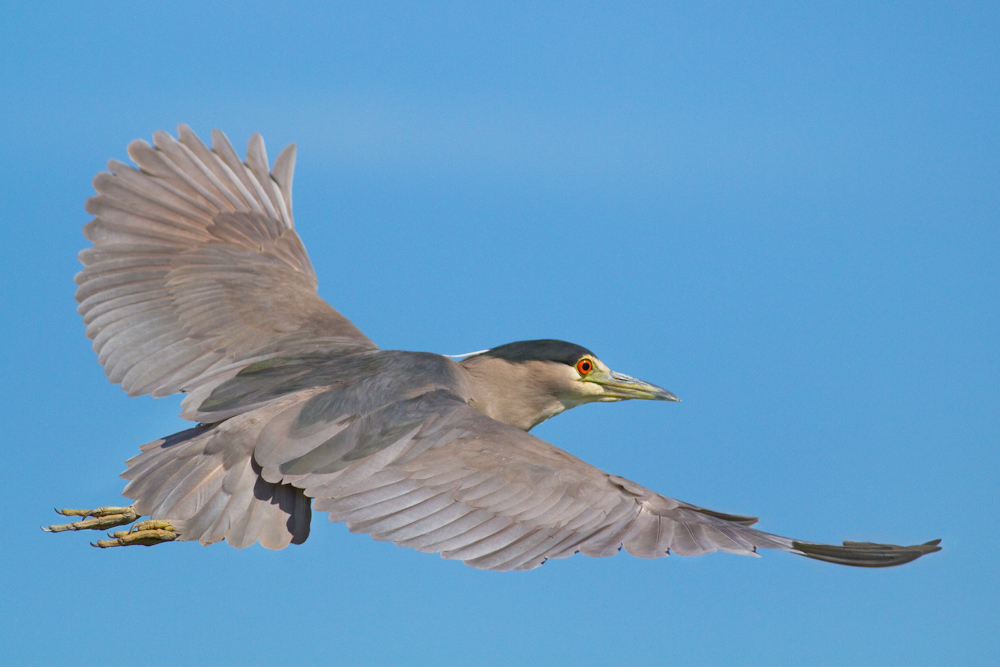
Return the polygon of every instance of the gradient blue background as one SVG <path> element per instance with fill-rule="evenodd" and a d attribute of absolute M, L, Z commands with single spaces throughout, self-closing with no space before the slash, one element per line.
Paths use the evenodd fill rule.
<path fill-rule="evenodd" d="M 3 204 L 2 515 L 0 522 L 0 663 L 14 665 L 117 663 L 120 650 L 148 664 L 621 665 L 986 665 L 1000 662 L 998 389 L 1000 17 L 995 3 L 530 3 L 489 8 L 457 3 L 164 5 L 141 9 L 103 3 L 12 3 L 0 18 L 0 192 Z M 758 560 L 722 554 L 690 559 L 571 558 L 529 573 L 493 574 L 351 534 L 317 513 L 308 543 L 279 552 L 186 544 L 102 552 L 86 545 L 96 534 L 43 535 L 53 505 L 87 507 L 117 502 L 124 463 L 142 443 L 184 428 L 176 399 L 130 399 L 105 380 L 74 309 L 74 283 L 91 177 L 132 140 L 186 121 L 204 138 L 218 126 L 240 147 L 259 130 L 274 157 L 288 141 L 300 143 L 294 198 L 297 224 L 319 274 L 322 294 L 382 347 L 460 353 L 522 338 L 556 337 L 587 345 L 612 367 L 673 389 L 683 404 L 585 405 L 534 431 L 588 461 L 675 497 L 723 511 L 760 515 L 763 529 L 812 540 L 944 541 L 945 551 L 892 571 L 843 568 L 769 551 Z"/>

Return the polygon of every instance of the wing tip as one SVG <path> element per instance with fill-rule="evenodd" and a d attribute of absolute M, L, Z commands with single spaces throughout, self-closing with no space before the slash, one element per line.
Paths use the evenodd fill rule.
<path fill-rule="evenodd" d="M 908 546 L 867 542 L 844 541 L 842 546 L 818 544 L 793 540 L 792 547 L 800 554 L 810 558 L 838 564 L 859 567 L 891 567 L 911 562 L 927 554 L 943 550 L 940 546 L 941 539 L 936 539 L 921 544 Z"/>

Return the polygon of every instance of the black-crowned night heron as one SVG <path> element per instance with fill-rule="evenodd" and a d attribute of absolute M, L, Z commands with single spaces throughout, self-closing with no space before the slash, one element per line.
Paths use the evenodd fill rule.
<path fill-rule="evenodd" d="M 214 131 L 211 151 L 184 125 L 177 141 L 162 131 L 154 135 L 155 147 L 136 140 L 127 149 L 139 170 L 113 160 L 93 181 L 98 194 L 86 203 L 95 218 L 84 230 L 94 245 L 80 253 L 85 269 L 77 276 L 79 309 L 107 376 L 131 395 L 185 393 L 182 416 L 199 425 L 146 445 L 127 464 L 125 494 L 134 506 L 62 511 L 85 519 L 52 531 L 119 526 L 150 516 L 98 546 L 148 545 L 176 539 L 278 549 L 307 539 L 312 508 L 373 537 L 491 570 L 525 570 L 578 552 L 606 557 L 622 549 L 639 557 L 704 554 L 718 550 L 751 555 L 766 547 L 842 564 L 875 567 L 902 564 L 939 549 L 937 540 L 912 547 L 852 542 L 831 546 L 789 539 L 753 529 L 756 518 L 719 513 L 668 498 L 627 479 L 604 472 L 527 433 L 534 425 L 586 402 L 634 399 L 678 400 L 670 391 L 612 371 L 584 347 L 554 340 L 516 342 L 455 361 L 437 354 L 382 350 L 317 295 L 317 278 L 293 225 L 291 201 L 295 146 L 284 149 L 270 169 L 261 136 L 252 136 L 244 163 L 221 132 Z"/>

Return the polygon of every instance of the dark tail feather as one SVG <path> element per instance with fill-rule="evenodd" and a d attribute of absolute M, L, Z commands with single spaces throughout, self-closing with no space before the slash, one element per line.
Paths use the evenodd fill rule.
<path fill-rule="evenodd" d="M 940 538 L 923 544 L 910 546 L 846 541 L 840 546 L 818 544 L 793 540 L 792 545 L 795 550 L 808 557 L 828 562 L 859 567 L 889 567 L 907 563 L 929 553 L 940 551 Z"/>

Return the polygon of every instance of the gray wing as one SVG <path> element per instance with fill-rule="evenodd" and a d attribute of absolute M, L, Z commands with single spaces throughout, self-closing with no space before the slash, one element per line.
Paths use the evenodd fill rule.
<path fill-rule="evenodd" d="M 186 406 L 200 402 L 215 386 L 250 364 L 278 356 L 301 353 L 336 355 L 378 349 L 349 321 L 318 296 L 316 276 L 301 241 L 292 226 L 291 189 L 296 147 L 292 144 L 280 154 L 270 172 L 262 138 L 256 134 L 249 140 L 246 163 L 241 161 L 223 133 L 215 130 L 211 151 L 185 125 L 179 127 L 179 141 L 160 131 L 154 135 L 155 147 L 136 139 L 127 148 L 139 170 L 113 160 L 93 181 L 98 194 L 87 202 L 87 210 L 97 217 L 84 228 L 85 236 L 95 244 L 79 254 L 85 268 L 76 276 L 78 306 L 106 374 L 130 394 L 163 396 L 182 391 L 198 390 L 184 401 Z"/>
<path fill-rule="evenodd" d="M 777 549 L 841 564 L 875 567 L 897 565 L 938 549 L 936 542 L 910 547 L 862 543 L 828 546 L 784 538 L 751 528 L 756 518 L 718 513 L 666 497 L 628 480 L 604 472 L 530 434 L 495 421 L 475 411 L 447 389 L 437 389 L 389 404 L 360 417 L 328 409 L 336 403 L 336 388 L 306 396 L 275 414 L 258 437 L 253 453 L 267 482 L 293 485 L 315 499 L 314 510 L 328 512 L 332 521 L 345 521 L 351 531 L 371 534 L 374 538 L 456 559 L 478 568 L 498 570 L 530 570 L 548 559 L 567 557 L 578 552 L 590 556 L 611 556 L 621 548 L 643 558 L 705 554 L 719 550 L 753 556 L 759 548 Z"/>

